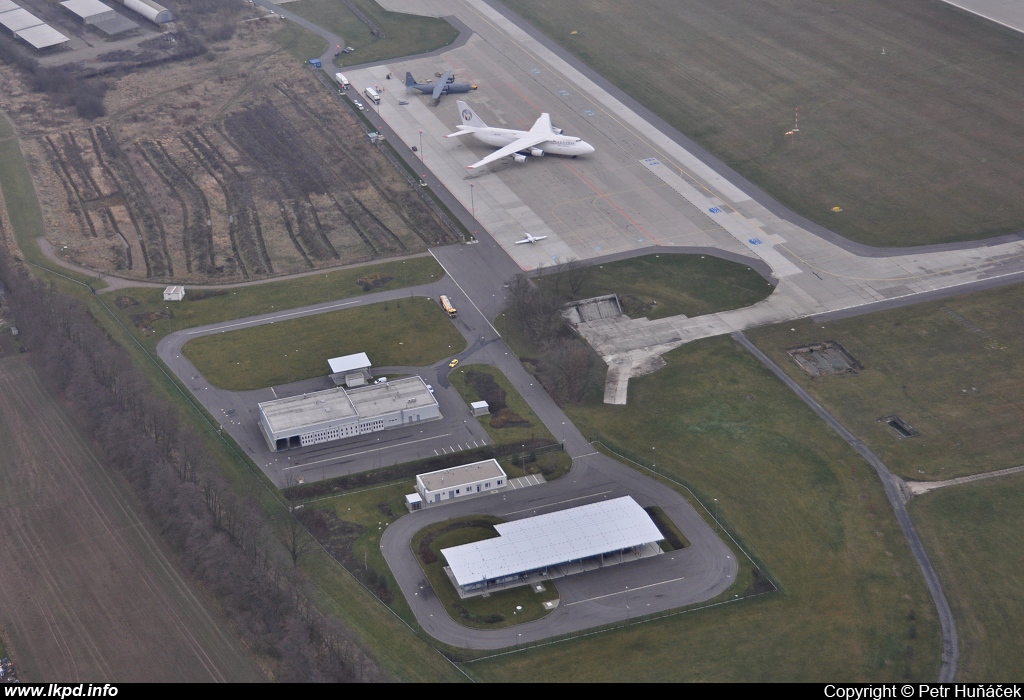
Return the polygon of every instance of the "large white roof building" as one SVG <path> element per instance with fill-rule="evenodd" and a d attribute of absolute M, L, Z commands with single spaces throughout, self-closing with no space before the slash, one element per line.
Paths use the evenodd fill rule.
<path fill-rule="evenodd" d="M 341 388 L 332 389 L 260 403 L 260 428 L 271 450 L 275 451 L 333 441 L 422 421 L 436 420 L 442 417 L 437 402 L 421 378 L 415 376 L 381 384 L 376 384 L 347 391 Z"/>
<path fill-rule="evenodd" d="M 447 562 L 452 576 L 463 592 L 513 582 L 535 572 L 542 572 L 551 567 L 632 549 L 637 549 L 665 538 L 647 513 L 629 496 L 495 525 L 499 537 L 441 550 Z"/>

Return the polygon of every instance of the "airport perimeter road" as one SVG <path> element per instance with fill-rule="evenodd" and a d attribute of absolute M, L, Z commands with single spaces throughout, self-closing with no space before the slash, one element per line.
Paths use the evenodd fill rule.
<path fill-rule="evenodd" d="M 500 493 L 427 509 L 402 517 L 386 528 L 381 540 L 381 551 L 424 630 L 439 641 L 458 647 L 478 649 L 500 649 L 636 618 L 706 601 L 727 590 L 739 571 L 740 562 L 714 531 L 679 494 L 601 454 L 594 453 L 576 459 L 569 475 L 541 486 Z M 451 618 L 431 590 L 409 545 L 415 533 L 431 523 L 471 514 L 488 514 L 513 520 L 627 495 L 631 496 L 642 506 L 660 505 L 691 541 L 690 547 L 635 562 L 612 566 L 553 580 L 559 594 L 559 606 L 542 619 L 499 630 L 468 629 Z M 511 620 L 515 610 L 503 613 Z"/>
<path fill-rule="evenodd" d="M 333 60 L 336 53 L 346 46 L 343 38 L 326 30 L 311 22 L 287 10 L 283 7 L 268 0 L 255 0 L 254 5 L 272 10 L 284 20 L 292 22 L 320 36 L 327 42 L 326 48 L 319 58 L 328 71 L 333 64 Z M 308 58 L 317 58 L 313 55 Z"/>
<path fill-rule="evenodd" d="M 937 609 L 943 636 L 942 662 L 938 682 L 949 683 L 955 678 L 958 662 L 958 638 L 955 621 L 939 579 L 909 515 L 906 509 L 899 481 L 870 448 L 850 432 L 781 368 L 740 332 L 731 336 L 745 348 L 803 401 L 871 465 L 878 475 L 894 513 L 922 573 Z"/>

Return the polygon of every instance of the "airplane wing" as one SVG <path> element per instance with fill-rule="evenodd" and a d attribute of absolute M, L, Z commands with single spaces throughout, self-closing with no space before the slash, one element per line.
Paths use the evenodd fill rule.
<path fill-rule="evenodd" d="M 448 82 L 448 79 L 451 75 L 451 71 L 448 71 L 439 79 L 433 90 L 433 99 L 437 100 L 441 97 Z"/>
<path fill-rule="evenodd" d="M 549 113 L 543 113 L 527 134 L 521 138 L 491 154 L 473 165 L 468 166 L 469 169 L 474 169 L 514 154 L 519 151 L 539 145 L 551 139 L 553 135 Z"/>
<path fill-rule="evenodd" d="M 471 128 L 464 128 L 460 126 L 460 131 L 450 134 L 446 135 L 446 138 L 450 138 L 463 136 L 475 133 L 475 129 Z"/>

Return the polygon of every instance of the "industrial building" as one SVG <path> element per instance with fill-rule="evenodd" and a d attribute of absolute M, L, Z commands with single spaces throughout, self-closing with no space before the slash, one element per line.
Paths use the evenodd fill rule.
<path fill-rule="evenodd" d="M 499 537 L 440 550 L 448 565 L 447 570 L 463 596 L 481 592 L 493 588 L 527 583 L 529 575 L 549 575 L 556 566 L 562 576 L 583 570 L 583 566 L 574 569 L 570 564 L 590 562 L 602 565 L 608 557 L 619 561 L 628 554 L 638 558 L 658 554 L 662 551 L 656 543 L 665 538 L 649 515 L 629 496 L 495 525 Z"/>
<path fill-rule="evenodd" d="M 156 24 L 162 24 L 170 22 L 174 20 L 173 14 L 170 10 L 159 4 L 150 0 L 120 0 L 125 7 L 141 15 L 150 21 Z"/>
<path fill-rule="evenodd" d="M 113 9 L 98 0 L 66 0 L 59 4 L 63 7 L 80 18 L 86 24 L 96 24 L 96 23 L 115 19 L 117 15 Z"/>
<path fill-rule="evenodd" d="M 507 476 L 495 459 L 487 460 L 417 475 L 416 480 L 417 493 L 424 503 L 431 504 L 457 499 L 486 492 L 493 492 L 507 487 Z"/>
<path fill-rule="evenodd" d="M 11 3 L 3 2 L 0 6 L 0 25 L 15 37 L 21 39 L 37 49 L 58 45 L 67 42 L 69 38 L 60 33 L 26 10 Z"/>
<path fill-rule="evenodd" d="M 348 390 L 338 388 L 260 403 L 260 428 L 271 450 L 277 451 L 334 441 L 424 421 L 436 420 L 442 417 L 437 402 L 420 377 L 410 377 L 390 382 Z"/>
<path fill-rule="evenodd" d="M 328 363 L 331 370 L 331 378 L 336 386 L 344 385 L 350 388 L 366 385 L 371 376 L 370 372 L 372 365 L 365 352 L 328 359 Z"/>

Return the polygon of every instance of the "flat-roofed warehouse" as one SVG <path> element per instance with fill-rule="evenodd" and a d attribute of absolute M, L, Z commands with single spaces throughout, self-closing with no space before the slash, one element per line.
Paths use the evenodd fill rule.
<path fill-rule="evenodd" d="M 44 24 L 43 21 L 23 8 L 19 8 L 5 12 L 0 13 L 0 25 L 15 34 L 19 31 Z"/>
<path fill-rule="evenodd" d="M 629 551 L 638 556 L 658 554 L 661 550 L 656 543 L 665 538 L 649 515 L 629 496 L 495 525 L 499 537 L 440 550 L 453 578 L 463 594 L 523 582 L 530 574 L 547 573 L 550 568 L 587 560 L 595 560 Z"/>
<path fill-rule="evenodd" d="M 265 402 L 259 404 L 261 430 L 271 450 L 276 451 L 333 441 L 442 417 L 437 402 L 420 377 L 409 378 L 348 390 L 338 388 Z"/>
<path fill-rule="evenodd" d="M 66 0 L 60 3 L 62 7 L 76 15 L 86 24 L 93 24 L 116 19 L 117 15 L 113 9 L 98 0 Z"/>
<path fill-rule="evenodd" d="M 69 38 L 46 24 L 42 24 L 19 31 L 15 32 L 16 37 L 25 41 L 37 49 L 42 49 L 61 44 L 70 40 Z"/>

